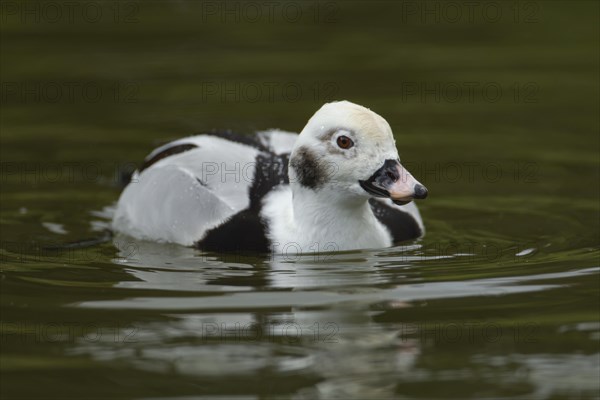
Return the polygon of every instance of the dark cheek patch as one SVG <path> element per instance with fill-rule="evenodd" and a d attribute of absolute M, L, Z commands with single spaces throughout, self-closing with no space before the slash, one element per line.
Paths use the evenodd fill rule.
<path fill-rule="evenodd" d="M 298 182 L 303 186 L 313 189 L 315 189 L 321 186 L 327 181 L 328 173 L 327 169 L 317 160 L 316 156 L 305 147 L 300 147 L 290 162 L 290 165 L 294 170 L 296 174 Z"/>

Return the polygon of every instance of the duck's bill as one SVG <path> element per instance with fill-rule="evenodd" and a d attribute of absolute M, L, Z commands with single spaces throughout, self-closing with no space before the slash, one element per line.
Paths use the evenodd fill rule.
<path fill-rule="evenodd" d="M 396 160 L 386 160 L 383 166 L 374 173 L 371 177 L 366 180 L 359 180 L 359 184 L 365 191 L 373 196 L 378 197 L 390 198 L 395 204 L 402 205 L 406 204 L 415 199 L 425 199 L 427 196 L 427 189 L 419 182 Z"/>

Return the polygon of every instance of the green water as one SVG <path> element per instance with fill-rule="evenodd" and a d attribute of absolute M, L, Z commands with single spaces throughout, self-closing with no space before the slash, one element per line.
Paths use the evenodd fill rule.
<path fill-rule="evenodd" d="M 587 399 L 600 397 L 599 247 L 599 7 L 597 1 L 475 2 L 472 20 L 464 3 L 458 2 L 461 19 L 443 2 L 406 2 L 274 2 L 272 18 L 260 4 L 259 14 L 240 3 L 176 1 L 86 3 L 69 14 L 65 3 L 57 2 L 62 18 L 39 3 L 3 2 L 1 10 L 1 247 L 0 395 L 4 398 L 125 398 L 129 399 L 254 398 L 314 399 L 455 398 Z M 419 204 L 428 234 L 422 239 L 389 249 L 296 257 L 208 254 L 176 246 L 137 242 L 123 236 L 101 246 L 57 252 L 45 246 L 98 236 L 107 222 L 106 209 L 120 196 L 115 172 L 139 162 L 158 143 L 216 127 L 246 132 L 274 127 L 297 131 L 323 102 L 346 98 L 374 109 L 390 121 L 403 162 L 429 188 L 429 198 Z"/>

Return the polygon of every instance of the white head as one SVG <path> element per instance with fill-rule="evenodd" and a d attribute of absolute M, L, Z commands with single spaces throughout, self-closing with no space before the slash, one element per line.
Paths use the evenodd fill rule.
<path fill-rule="evenodd" d="M 398 204 L 404 204 L 415 198 L 425 198 L 428 191 L 401 166 L 392 131 L 386 120 L 369 109 L 347 101 L 340 101 L 325 104 L 314 114 L 300 134 L 291 154 L 289 168 L 290 181 L 293 187 L 300 187 L 315 191 L 331 191 L 349 199 L 366 200 L 370 197 L 388 197 Z"/>

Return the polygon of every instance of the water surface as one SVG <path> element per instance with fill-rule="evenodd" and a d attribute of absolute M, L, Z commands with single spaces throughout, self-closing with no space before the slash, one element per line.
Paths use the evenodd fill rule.
<path fill-rule="evenodd" d="M 497 23 L 480 16 L 453 22 L 438 8 L 439 22 L 410 14 L 411 2 L 330 2 L 326 9 L 300 2 L 303 18 L 295 22 L 282 17 L 252 21 L 242 14 L 232 20 L 190 1 L 129 3 L 115 19 L 113 6 L 104 3 L 105 16 L 97 24 L 81 17 L 56 23 L 28 21 L 8 13 L 2 23 L 1 202 L 1 339 L 0 392 L 3 398 L 288 398 L 292 399 L 383 398 L 599 398 L 600 385 L 599 258 L 598 9 L 597 2 L 496 2 L 504 12 Z M 204 253 L 179 246 L 136 241 L 123 236 L 86 249 L 48 250 L 46 246 L 99 236 L 107 223 L 107 209 L 119 198 L 118 172 L 138 163 L 154 146 L 167 140 L 213 128 L 230 128 L 243 132 L 274 127 L 298 131 L 322 102 L 343 98 L 367 105 L 390 121 L 403 162 L 430 191 L 428 200 L 418 203 L 428 231 L 425 237 L 393 248 L 300 256 Z M 100 97 L 66 87 L 99 87 Z M 60 97 L 51 97 L 50 89 L 58 84 Z"/>

